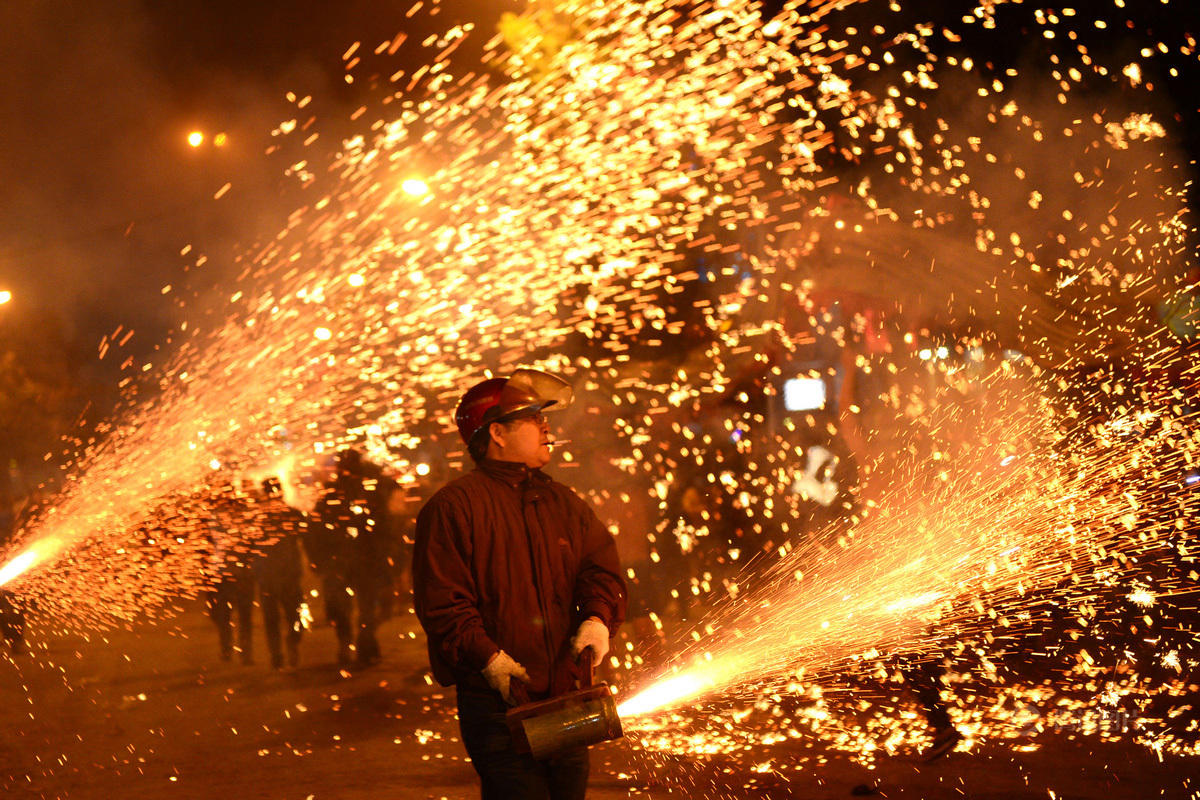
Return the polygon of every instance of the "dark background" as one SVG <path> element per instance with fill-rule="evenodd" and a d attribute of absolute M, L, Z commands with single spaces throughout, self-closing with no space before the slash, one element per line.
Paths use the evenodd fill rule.
<path fill-rule="evenodd" d="M 407 18 L 411 2 L 231 0 L 102 0 L 86 4 L 20 0 L 0 6 L 0 242 L 0 289 L 12 290 L 15 299 L 0 309 L 0 350 L 21 374 L 0 380 L 0 395 L 8 398 L 0 413 L 28 429 L 43 424 L 58 433 L 90 404 L 101 413 L 113 403 L 120 365 L 129 354 L 141 359 L 166 342 L 169 329 L 183 320 L 183 308 L 228 281 L 233 248 L 275 231 L 288 212 L 305 201 L 283 175 L 288 153 L 266 154 L 278 123 L 298 116 L 286 93 L 315 98 L 308 108 L 329 143 L 372 89 L 370 50 L 400 30 L 441 30 L 461 20 L 475 21 L 481 42 L 489 37 L 500 14 L 517 3 L 445 3 Z M 1195 42 L 1187 3 L 1138 2 L 1123 10 L 1109 4 L 1063 20 L 1062 30 L 1076 29 L 1095 58 L 1116 67 L 1137 60 L 1157 87 L 1130 100 L 1158 114 L 1191 162 L 1198 150 Z M 1073 48 L 1064 38 L 1046 42 L 1030 7 L 999 5 L 996 31 L 960 22 L 974 4 L 957 1 L 909 3 L 898 13 L 877 2 L 851 7 L 845 17 L 860 24 L 881 21 L 893 32 L 909 30 L 921 19 L 948 25 L 965 37 L 957 45 L 931 38 L 946 54 L 972 55 L 984 76 L 1017 66 L 1029 82 L 1050 78 L 1030 73 L 1045 67 L 1047 54 Z M 347 84 L 342 55 L 357 40 L 368 61 Z M 1120 74 L 1073 90 L 1106 103 Z M 103 337 L 125 342 L 118 354 L 97 359 Z M 211 137 L 202 148 L 188 147 L 185 136 L 194 129 Z M 1140 49 L 1161 40 L 1169 54 L 1141 57 Z M 218 149 L 209 143 L 216 132 L 227 133 L 229 144 Z M 53 397 L 32 390 L 40 384 L 62 387 Z M 23 461 L 44 444 L 41 439 L 18 454 Z M 233 188 L 218 201 L 212 196 L 228 181 Z M 1098 15 L 1108 23 L 1104 31 L 1089 24 Z M 209 256 L 205 266 L 195 267 L 198 253 Z M 1178 54 L 1190 42 L 1191 56 Z"/>

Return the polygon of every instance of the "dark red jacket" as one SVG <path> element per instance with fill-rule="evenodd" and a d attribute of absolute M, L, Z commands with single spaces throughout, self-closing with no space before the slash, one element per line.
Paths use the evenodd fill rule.
<path fill-rule="evenodd" d="M 570 488 L 523 464 L 486 460 L 472 472 L 446 485 L 430 499 L 418 514 L 413 561 L 413 582 L 416 613 L 426 632 L 433 674 L 442 685 L 486 686 L 480 672 L 495 652 L 502 649 L 529 671 L 531 693 L 538 697 L 571 691 L 578 671 L 568 652 L 569 640 L 582 620 L 592 616 L 602 619 L 614 633 L 625 617 L 626 591 L 614 540 L 585 501 Z"/>

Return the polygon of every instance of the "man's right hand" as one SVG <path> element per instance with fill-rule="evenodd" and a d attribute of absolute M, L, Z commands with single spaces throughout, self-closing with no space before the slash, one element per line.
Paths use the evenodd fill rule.
<path fill-rule="evenodd" d="M 527 683 L 529 679 L 526 669 L 502 650 L 494 654 L 482 671 L 484 678 L 491 687 L 500 693 L 507 704 L 516 705 L 511 690 L 511 682 L 514 678 Z"/>

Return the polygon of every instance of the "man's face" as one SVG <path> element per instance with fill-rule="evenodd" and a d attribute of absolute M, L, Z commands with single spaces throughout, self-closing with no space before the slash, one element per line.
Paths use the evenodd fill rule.
<path fill-rule="evenodd" d="M 522 463 L 532 468 L 541 468 L 551 460 L 549 429 L 545 416 L 539 412 L 531 412 L 501 423 L 494 423 L 492 444 L 495 448 L 494 457 L 499 460 Z"/>

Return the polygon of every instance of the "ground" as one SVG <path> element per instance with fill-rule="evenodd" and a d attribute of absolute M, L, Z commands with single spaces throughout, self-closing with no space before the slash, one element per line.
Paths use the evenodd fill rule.
<path fill-rule="evenodd" d="M 359 800 L 386 798 L 477 798 L 474 774 L 457 739 L 452 693 L 430 683 L 421 634 L 410 613 L 389 621 L 382 630 L 384 662 L 361 672 L 341 673 L 333 666 L 334 644 L 331 630 L 320 626 L 305 636 L 300 669 L 273 673 L 265 664 L 265 648 L 259 638 L 256 665 L 220 661 L 214 630 L 198 605 L 171 619 L 85 637 L 74 634 L 35 634 L 33 653 L 0 662 L 0 713 L 6 733 L 0 746 L 0 793 L 5 798 L 109 798 Z M 876 790 L 876 796 L 914 798 L 1056 798 L 1066 800 L 1196 796 L 1200 763 L 1168 758 L 1161 762 L 1144 748 L 1053 735 L 1035 752 L 1018 752 L 998 743 L 924 765 L 914 758 L 884 759 L 871 771 L 815 741 L 788 741 L 763 752 L 705 760 L 642 752 L 630 739 L 594 747 L 590 797 L 596 800 L 631 797 L 763 797 L 846 798 Z M 773 766 L 759 773 L 753 767 L 767 761 Z"/>

